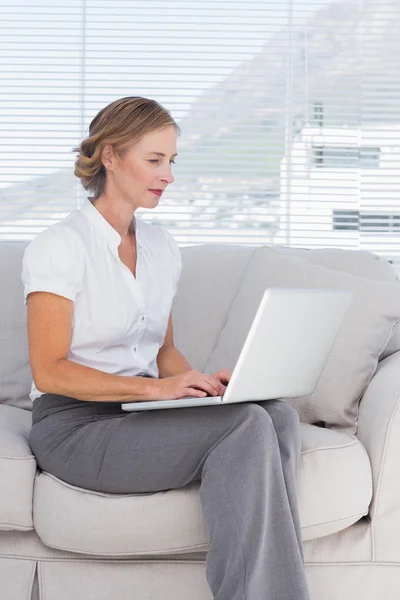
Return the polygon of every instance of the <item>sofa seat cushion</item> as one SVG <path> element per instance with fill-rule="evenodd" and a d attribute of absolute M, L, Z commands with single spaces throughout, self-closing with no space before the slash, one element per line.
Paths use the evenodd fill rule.
<path fill-rule="evenodd" d="M 68 484 L 43 471 L 36 476 L 34 495 L 34 525 L 39 536 L 47 546 L 73 552 L 111 556 L 136 555 L 168 555 L 208 549 L 208 536 L 199 498 L 199 482 L 195 482 L 181 489 L 131 495 L 114 495 L 85 490 Z M 372 494 L 372 480 L 369 460 L 364 449 L 354 436 L 302 423 L 303 443 L 301 463 L 299 471 L 299 504 L 304 540 L 316 538 L 344 529 L 367 513 Z"/>
<path fill-rule="evenodd" d="M 302 529 L 303 540 L 316 539 L 343 530 L 368 514 L 373 492 L 371 464 L 367 452 L 356 436 L 346 433 L 302 423 L 302 451 L 298 482 L 298 499 Z"/>
<path fill-rule="evenodd" d="M 28 444 L 29 433 L 31 424 L 31 412 L 20 408 L 0 404 L 0 530 L 33 530 L 32 510 L 34 481 L 37 468 L 35 459 Z"/>

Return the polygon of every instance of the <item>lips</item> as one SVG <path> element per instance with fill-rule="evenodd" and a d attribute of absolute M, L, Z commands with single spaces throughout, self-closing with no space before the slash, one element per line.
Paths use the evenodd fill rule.
<path fill-rule="evenodd" d="M 150 191 L 158 196 L 161 196 L 163 192 L 163 190 L 155 189 L 151 189 L 148 191 Z"/>

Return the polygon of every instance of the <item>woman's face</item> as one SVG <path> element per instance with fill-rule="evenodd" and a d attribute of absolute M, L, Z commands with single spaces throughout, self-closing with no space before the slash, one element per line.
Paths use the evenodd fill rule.
<path fill-rule="evenodd" d="M 169 184 L 174 182 L 174 177 L 172 173 L 172 165 L 176 156 L 177 134 L 174 126 L 167 126 L 143 136 L 141 140 L 127 150 L 119 160 L 115 155 L 107 163 L 111 163 L 111 169 L 106 168 L 108 189 L 131 204 L 135 209 L 140 207 L 151 208 L 158 205 L 160 197 L 149 190 L 153 189 L 164 191 Z"/>

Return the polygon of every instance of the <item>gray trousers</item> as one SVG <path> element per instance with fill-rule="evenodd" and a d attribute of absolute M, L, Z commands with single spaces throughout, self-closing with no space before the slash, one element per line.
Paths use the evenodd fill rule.
<path fill-rule="evenodd" d="M 215 600 L 309 600 L 306 580 L 296 491 L 297 473 L 301 444 L 298 412 L 289 405 L 279 400 L 128 413 L 122 411 L 119 403 L 105 403 L 85 402 L 59 395 L 45 394 L 34 401 L 30 443 L 40 468 L 75 486 L 108 493 L 139 493 L 181 488 L 196 480 L 200 481 L 199 493 L 204 518 L 209 532 L 210 546 L 206 561 L 206 578 Z"/>

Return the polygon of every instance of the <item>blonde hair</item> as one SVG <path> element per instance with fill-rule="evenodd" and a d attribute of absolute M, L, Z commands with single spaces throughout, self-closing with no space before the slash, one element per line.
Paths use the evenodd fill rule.
<path fill-rule="evenodd" d="M 132 96 L 116 100 L 100 110 L 91 122 L 89 128 L 89 136 L 73 151 L 79 153 L 75 163 L 74 175 L 80 179 L 84 189 L 92 191 L 94 200 L 103 193 L 106 180 L 106 173 L 101 158 L 102 150 L 106 144 L 111 144 L 118 156 L 122 157 L 125 150 L 137 142 L 146 134 L 158 129 L 168 126 L 174 126 L 179 136 L 181 130 L 169 112 L 155 100 L 142 97 Z"/>

